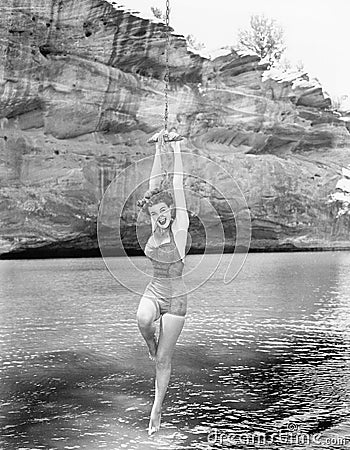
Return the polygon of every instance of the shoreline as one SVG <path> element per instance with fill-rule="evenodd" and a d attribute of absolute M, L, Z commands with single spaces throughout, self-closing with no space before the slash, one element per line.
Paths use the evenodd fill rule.
<path fill-rule="evenodd" d="M 120 257 L 144 256 L 144 252 L 141 250 L 130 249 L 126 251 L 121 250 L 108 252 L 102 255 L 100 249 L 67 249 L 63 248 L 59 249 L 33 248 L 20 251 L 11 252 L 0 254 L 0 260 L 21 260 L 26 259 L 30 260 L 39 259 L 90 258 L 115 257 Z M 315 252 L 350 251 L 350 244 L 348 247 L 344 246 L 316 247 L 297 247 L 289 244 L 280 246 L 261 248 L 249 248 L 249 251 L 245 248 L 239 248 L 235 250 L 231 247 L 224 249 L 223 254 L 240 253 L 276 253 Z M 192 249 L 187 253 L 188 255 L 201 254 L 219 254 L 216 248 L 204 250 L 202 249 Z"/>

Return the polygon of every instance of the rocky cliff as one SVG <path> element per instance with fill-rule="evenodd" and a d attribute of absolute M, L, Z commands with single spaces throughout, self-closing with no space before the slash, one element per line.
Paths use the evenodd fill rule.
<path fill-rule="evenodd" d="M 145 143 L 148 138 L 163 125 L 164 94 L 162 81 L 165 71 L 165 26 L 150 22 L 101 0 L 2 0 L 0 7 L 0 224 L 0 253 L 3 257 L 18 256 L 77 255 L 97 253 L 96 224 L 99 203 L 106 188 L 115 175 L 134 162 L 152 154 L 153 148 Z M 183 37 L 173 33 L 171 37 L 170 70 L 170 124 L 186 137 L 183 150 L 193 155 L 202 155 L 219 164 L 229 172 L 242 190 L 250 212 L 252 231 L 251 250 L 350 248 L 348 217 L 336 218 L 336 212 L 327 200 L 341 174 L 341 167 L 350 164 L 350 135 L 344 120 L 331 110 L 331 103 L 318 83 L 302 73 L 283 75 L 266 70 L 257 57 L 232 53 L 210 61 L 188 51 Z M 195 165 L 186 171 L 196 171 L 224 195 L 207 194 L 226 227 L 227 249 L 234 244 L 235 233 L 225 221 L 230 214 L 224 197 L 230 197 L 226 178 L 205 170 L 205 164 Z M 191 209 L 191 232 L 193 248 L 203 249 L 203 232 L 199 218 L 201 190 L 193 185 L 194 199 L 188 198 Z M 123 212 L 123 241 L 129 250 L 138 249 L 135 239 L 136 206 L 132 202 Z M 145 175 L 135 172 L 134 183 Z"/>

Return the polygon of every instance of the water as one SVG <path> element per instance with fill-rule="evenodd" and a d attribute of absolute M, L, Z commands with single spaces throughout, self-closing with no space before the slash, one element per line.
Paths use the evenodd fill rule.
<path fill-rule="evenodd" d="M 247 448 L 252 442 L 264 448 L 295 448 L 295 439 L 299 439 L 299 448 L 350 448 L 349 405 L 350 377 L 349 355 L 350 291 L 350 252 L 328 252 L 324 253 L 295 253 L 249 254 L 243 269 L 232 283 L 224 285 L 220 270 L 204 285 L 190 294 L 186 324 L 175 351 L 172 376 L 165 401 L 160 433 L 148 438 L 147 429 L 153 395 L 154 365 L 148 358 L 145 345 L 138 331 L 135 319 L 139 296 L 118 285 L 100 259 L 75 259 L 0 261 L 0 321 L 1 380 L 0 449 L 124 449 Z M 253 437 L 260 432 L 267 442 L 257 444 Z M 114 262 L 121 272 L 126 269 L 121 258 Z M 199 255 L 188 256 L 188 264 L 194 264 Z M 138 258 L 138 264 L 148 263 L 145 258 Z M 208 265 L 216 258 L 207 255 Z"/>

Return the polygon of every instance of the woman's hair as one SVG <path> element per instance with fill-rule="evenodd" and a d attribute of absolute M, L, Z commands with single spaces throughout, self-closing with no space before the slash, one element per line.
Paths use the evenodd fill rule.
<path fill-rule="evenodd" d="M 156 187 L 156 188 L 148 190 L 145 194 L 143 198 L 137 201 L 137 206 L 144 211 L 149 214 L 149 207 L 159 203 L 164 202 L 168 207 L 174 203 L 173 198 L 169 191 L 161 188 L 162 187 Z"/>

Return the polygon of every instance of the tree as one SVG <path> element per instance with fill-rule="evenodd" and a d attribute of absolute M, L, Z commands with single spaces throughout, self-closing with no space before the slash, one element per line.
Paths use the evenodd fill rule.
<path fill-rule="evenodd" d="M 300 60 L 296 63 L 296 67 L 295 65 L 296 69 L 300 72 L 305 71 L 305 67 L 303 62 L 304 61 Z"/>
<path fill-rule="evenodd" d="M 205 45 L 201 42 L 198 41 L 196 37 L 192 34 L 190 34 L 186 36 L 186 43 L 189 49 L 192 50 L 199 51 L 205 48 Z M 165 22 L 166 22 L 166 16 L 160 8 L 154 7 L 152 5 L 151 10 L 152 12 L 154 17 Z"/>
<path fill-rule="evenodd" d="M 239 30 L 238 35 L 238 50 L 248 50 L 257 54 L 260 58 L 268 60 L 271 65 L 275 62 L 280 60 L 282 55 L 285 50 L 283 29 L 278 25 L 274 19 L 267 18 L 263 15 L 252 15 L 250 19 L 250 28 L 247 30 Z"/>
<path fill-rule="evenodd" d="M 199 51 L 204 49 L 205 48 L 205 44 L 201 42 L 198 41 L 196 37 L 192 34 L 190 34 L 186 36 L 186 42 L 189 49 L 192 50 Z"/>
<path fill-rule="evenodd" d="M 154 16 L 155 17 L 160 20 L 165 21 L 165 16 L 162 11 L 161 9 L 152 6 L 151 9 L 152 12 Z"/>
<path fill-rule="evenodd" d="M 333 96 L 331 100 L 332 100 L 332 105 L 335 110 L 343 112 L 348 111 L 350 110 L 350 98 L 349 96 L 344 94 L 345 95 L 341 95 Z"/>
<path fill-rule="evenodd" d="M 284 72 L 304 72 L 305 70 L 304 63 L 300 60 L 295 63 L 294 63 L 287 58 L 283 56 L 280 60 L 275 62 L 273 66 Z"/>

